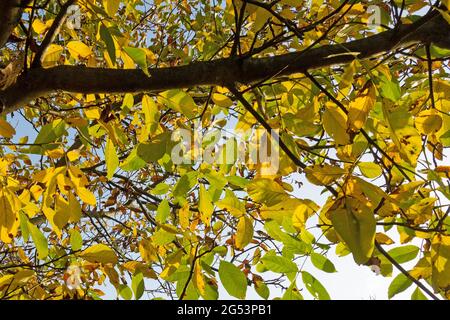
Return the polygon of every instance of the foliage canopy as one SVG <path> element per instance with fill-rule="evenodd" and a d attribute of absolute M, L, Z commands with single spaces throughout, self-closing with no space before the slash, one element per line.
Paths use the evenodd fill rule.
<path fill-rule="evenodd" d="M 326 273 L 338 272 L 329 257 L 351 255 L 356 263 L 391 278 L 394 269 L 400 271 L 387 289 L 389 298 L 415 285 L 412 299 L 450 298 L 450 191 L 448 157 L 450 142 L 450 86 L 449 82 L 450 28 L 449 1 L 430 1 L 264 0 L 65 0 L 3 0 L 0 5 L 0 287 L 0 299 L 100 299 L 107 280 L 122 298 L 218 299 L 221 292 L 243 300 L 252 288 L 261 298 L 303 299 L 305 291 L 317 299 L 331 298 L 315 270 L 305 270 L 305 262 Z M 262 136 L 276 139 L 278 170 L 269 172 L 262 161 L 239 161 L 226 153 L 262 146 Z M 195 139 L 183 145 L 175 138 L 180 129 L 194 134 Z M 317 190 L 317 197 L 306 197 L 308 189 Z M 174 161 L 180 150 L 184 163 Z M 206 161 L 205 152 L 212 154 L 212 161 Z M 232 133 L 217 140 L 217 134 Z"/>

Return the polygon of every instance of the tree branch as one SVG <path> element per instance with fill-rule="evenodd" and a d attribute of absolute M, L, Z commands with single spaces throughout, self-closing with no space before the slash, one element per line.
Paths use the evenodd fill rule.
<path fill-rule="evenodd" d="M 74 4 L 77 0 L 68 0 L 61 8 L 45 37 L 40 46 L 38 51 L 35 56 L 31 66 L 33 68 L 37 68 L 41 66 L 42 60 L 48 47 L 54 40 L 64 22 L 66 18 L 69 7 Z"/>
<path fill-rule="evenodd" d="M 19 22 L 21 15 L 23 11 L 23 7 L 29 3 L 29 0 L 2 0 L 0 3 L 0 48 L 2 48 L 7 42 L 10 35 Z"/>
<path fill-rule="evenodd" d="M 22 107 L 31 100 L 60 90 L 87 94 L 92 93 L 107 93 L 144 92 L 208 85 L 225 86 L 232 83 L 240 83 L 247 84 L 272 77 L 304 72 L 308 70 L 339 64 L 349 63 L 355 59 L 363 59 L 394 50 L 412 43 L 443 43 L 445 39 L 450 39 L 450 26 L 438 11 L 433 11 L 412 24 L 400 26 L 396 31 L 390 30 L 362 39 L 349 42 L 344 44 L 326 45 L 300 52 L 291 53 L 270 57 L 241 59 L 227 58 L 210 61 L 195 62 L 184 66 L 161 68 L 154 68 L 149 70 L 151 77 L 147 77 L 141 70 L 124 70 L 97 68 L 90 68 L 79 66 L 59 66 L 48 69 L 35 68 L 20 76 L 15 84 L 0 92 L 0 108 L 5 113 L 10 113 Z"/>

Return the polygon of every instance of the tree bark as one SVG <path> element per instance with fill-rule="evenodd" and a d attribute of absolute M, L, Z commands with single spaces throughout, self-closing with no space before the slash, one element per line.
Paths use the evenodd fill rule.
<path fill-rule="evenodd" d="M 0 107 L 3 113 L 10 113 L 24 106 L 31 100 L 59 90 L 76 93 L 105 93 L 148 92 L 179 88 L 185 88 L 206 85 L 228 86 L 237 83 L 249 84 L 274 77 L 283 76 L 332 65 L 348 63 L 355 59 L 364 59 L 388 52 L 415 43 L 434 43 L 447 46 L 450 41 L 450 25 L 441 15 L 438 11 L 433 11 L 414 23 L 407 25 L 401 25 L 398 29 L 386 31 L 366 38 L 342 44 L 320 46 L 309 50 L 270 57 L 241 59 L 237 58 L 229 58 L 210 61 L 194 62 L 184 66 L 161 68 L 150 68 L 148 73 L 152 76 L 148 77 L 140 70 L 125 70 L 98 68 L 89 68 L 81 66 L 59 66 L 47 69 L 36 68 L 30 70 L 18 78 L 15 84 L 0 92 Z"/>
<path fill-rule="evenodd" d="M 23 7 L 30 2 L 27 0 L 1 0 L 0 3 L 0 49 L 7 43 L 9 37 L 14 29 L 17 25 L 23 11 Z"/>

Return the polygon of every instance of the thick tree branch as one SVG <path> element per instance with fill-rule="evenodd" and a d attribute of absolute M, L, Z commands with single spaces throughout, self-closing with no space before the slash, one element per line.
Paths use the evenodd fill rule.
<path fill-rule="evenodd" d="M 247 84 L 272 77 L 301 73 L 307 70 L 338 64 L 348 63 L 355 59 L 363 59 L 394 50 L 412 43 L 433 43 L 446 44 L 450 38 L 450 26 L 438 11 L 434 11 L 412 24 L 399 26 L 398 30 L 392 30 L 380 33 L 376 35 L 342 44 L 326 45 L 301 52 L 290 53 L 271 57 L 242 59 L 234 58 L 220 59 L 213 61 L 196 62 L 185 66 L 149 69 L 151 77 L 147 77 L 141 70 L 124 70 L 82 67 L 78 66 L 60 66 L 48 69 L 34 69 L 18 78 L 15 84 L 0 93 L 0 110 L 3 105 L 3 112 L 10 113 L 22 107 L 31 100 L 60 90 L 69 92 L 86 93 L 116 93 L 152 91 L 208 85 L 228 86 L 237 83 Z"/>

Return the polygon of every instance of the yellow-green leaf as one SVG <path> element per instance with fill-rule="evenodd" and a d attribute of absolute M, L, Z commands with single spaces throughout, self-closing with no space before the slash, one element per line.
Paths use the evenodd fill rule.
<path fill-rule="evenodd" d="M 114 264 L 117 263 L 118 259 L 116 254 L 112 249 L 107 246 L 103 244 L 97 244 L 93 246 L 88 248 L 87 249 L 80 253 L 80 257 L 90 262 L 97 263 L 104 263 L 102 264 L 110 263 Z"/>
<path fill-rule="evenodd" d="M 442 117 L 438 114 L 436 110 L 432 109 L 433 110 L 425 110 L 416 115 L 415 120 L 415 126 L 420 133 L 426 135 L 437 132 L 441 129 L 443 122 Z"/>
<path fill-rule="evenodd" d="M 243 249 L 250 243 L 253 238 L 253 232 L 254 232 L 252 219 L 246 216 L 242 216 L 239 220 L 237 227 L 235 242 L 237 248 L 242 250 Z"/>
<path fill-rule="evenodd" d="M 365 204 L 354 198 L 349 197 L 335 201 L 335 205 L 337 208 L 332 207 L 328 214 L 335 230 L 340 237 L 346 244 L 352 253 L 356 263 L 361 264 L 366 263 L 372 255 L 374 249 L 374 245 L 376 226 L 376 221 L 372 212 Z"/>
<path fill-rule="evenodd" d="M 85 203 L 92 206 L 95 206 L 97 202 L 95 196 L 92 192 L 87 189 L 83 187 L 80 187 L 76 188 L 76 191 L 81 200 Z"/>
<path fill-rule="evenodd" d="M 7 122 L 4 119 L 0 118 L 0 136 L 2 136 L 6 138 L 12 138 L 13 136 L 16 132 L 14 128 Z"/>
<path fill-rule="evenodd" d="M 107 171 L 107 178 L 110 179 L 112 178 L 119 164 L 119 159 L 114 144 L 111 139 L 108 139 L 106 144 L 105 151 L 105 159 Z"/>
<path fill-rule="evenodd" d="M 362 162 L 358 164 L 358 168 L 362 171 L 361 172 L 365 177 L 370 178 L 370 179 L 379 177 L 382 173 L 382 169 L 381 169 L 380 165 L 377 164 L 372 162 Z"/>
<path fill-rule="evenodd" d="M 321 165 L 315 165 L 305 168 L 306 177 L 310 182 L 317 185 L 324 186 L 329 185 L 337 180 L 347 172 L 338 166 L 334 166 L 326 164 Z"/>
<path fill-rule="evenodd" d="M 281 185 L 274 181 L 270 179 L 266 178 L 261 178 L 252 180 L 247 186 L 247 191 L 253 200 L 260 203 L 264 203 L 270 206 L 274 205 L 281 202 L 289 197 Z"/>
<path fill-rule="evenodd" d="M 199 210 L 201 219 L 205 225 L 209 226 L 211 221 L 211 217 L 214 209 L 214 207 L 211 200 L 211 197 L 208 192 L 203 185 L 200 185 L 199 196 Z"/>
<path fill-rule="evenodd" d="M 327 104 L 326 108 L 322 116 L 322 123 L 325 130 L 335 141 L 337 145 L 346 145 L 350 143 L 350 137 L 347 131 L 347 123 L 348 119 L 346 114 L 340 109 L 338 107 L 331 104 Z"/>

